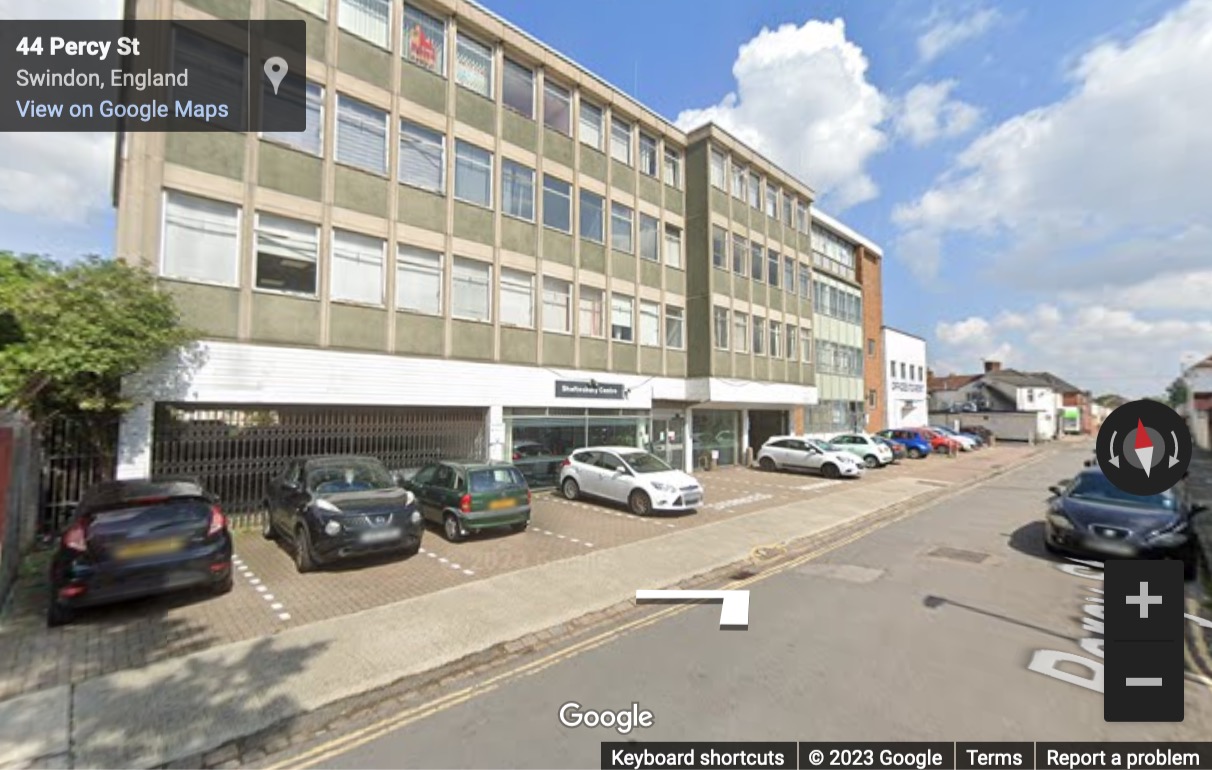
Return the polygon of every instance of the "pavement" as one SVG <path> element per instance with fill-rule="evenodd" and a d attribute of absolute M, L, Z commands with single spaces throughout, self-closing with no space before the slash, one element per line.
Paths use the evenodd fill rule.
<path fill-rule="evenodd" d="M 720 632 L 718 607 L 689 607 L 638 628 L 624 628 L 606 643 L 525 663 L 528 674 L 452 684 L 445 689 L 459 694 L 417 703 L 346 730 L 330 731 L 302 750 L 267 758 L 263 767 L 395 768 L 600 767 L 600 741 L 628 742 L 637 751 L 650 741 L 1143 741 L 1202 741 L 1212 726 L 1212 687 L 1194 671 L 1184 685 L 1185 721 L 1178 723 L 1108 723 L 1103 720 L 1103 691 L 1075 659 L 1101 668 L 1100 655 L 1087 644 L 1093 633 L 1082 617 L 1102 610 L 1090 598 L 1101 585 L 1101 575 L 1048 555 L 1042 547 L 1042 516 L 1047 486 L 1079 469 L 1089 449 L 1071 448 L 929 505 L 912 516 L 807 561 L 799 560 L 745 585 L 751 592 L 749 627 L 745 632 Z M 628 732 L 561 724 L 559 709 L 571 701 L 582 711 L 628 711 L 633 703 L 653 714 L 654 726 Z M 1050 674 L 1030 667 L 1042 650 L 1071 656 L 1063 671 Z"/>
<path fill-rule="evenodd" d="M 487 570 L 466 581 L 447 556 L 416 557 L 453 581 L 441 588 L 394 601 L 287 624 L 257 636 L 35 689 L 0 703 L 0 766 L 147 767 L 183 760 L 196 766 L 231 763 L 224 747 L 235 740 L 491 648 L 559 628 L 581 617 L 633 600 L 636 589 L 668 587 L 749 558 L 755 550 L 808 537 L 889 508 L 914 504 L 995 474 L 1048 448 L 1000 447 L 965 458 L 906 464 L 898 472 L 874 473 L 860 483 L 824 484 L 813 478 L 765 474 L 742 469 L 712 477 L 719 488 L 732 483 L 738 497 L 711 497 L 721 504 L 692 517 L 632 522 L 620 511 L 571 508 L 562 522 L 572 527 L 594 518 L 623 521 L 645 533 L 640 539 L 604 538 L 601 548 L 567 542 L 572 536 L 539 526 L 531 541 L 560 541 L 558 558 L 526 565 L 525 549 L 508 550 L 503 539 L 484 547 L 484 559 L 512 559 L 498 575 Z M 274 617 L 251 578 L 246 592 L 253 604 L 224 611 L 251 617 L 254 610 Z M 358 584 L 357 598 L 375 595 L 375 584 Z M 97 646 L 105 646 L 106 626 L 96 628 Z M 336 570 L 336 580 L 363 572 Z"/>

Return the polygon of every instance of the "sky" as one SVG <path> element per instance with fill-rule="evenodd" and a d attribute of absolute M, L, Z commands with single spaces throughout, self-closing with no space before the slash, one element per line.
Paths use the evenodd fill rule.
<path fill-rule="evenodd" d="M 712 119 L 789 170 L 818 192 L 817 206 L 883 246 L 885 324 L 927 338 L 930 368 L 938 374 L 979 371 L 985 358 L 1027 371 L 1049 370 L 1091 391 L 1136 396 L 1159 394 L 1187 362 L 1212 355 L 1212 101 L 1212 0 L 1026 0 L 997 4 L 983 0 L 609 0 L 484 0 L 486 6 L 687 130 Z M 113 251 L 113 215 L 110 202 L 113 137 L 84 134 L 0 134 L 0 248 L 49 254 L 61 258 Z M 0 0 L 0 18 L 40 17 L 87 18 L 118 14 L 118 0 Z"/>

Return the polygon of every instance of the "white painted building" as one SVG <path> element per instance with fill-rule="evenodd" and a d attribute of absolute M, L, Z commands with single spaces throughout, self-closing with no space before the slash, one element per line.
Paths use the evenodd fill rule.
<path fill-rule="evenodd" d="M 1196 446 L 1205 449 L 1212 449 L 1212 355 L 1186 369 L 1183 375 L 1183 379 L 1187 387 L 1187 402 L 1183 411 L 1187 420 L 1192 439 Z"/>
<path fill-rule="evenodd" d="M 923 338 L 886 326 L 882 329 L 884 357 L 888 368 L 885 379 L 886 386 L 885 401 L 887 408 L 887 425 L 874 427 L 899 428 L 926 426 L 929 421 L 929 412 L 927 386 L 927 357 L 926 342 Z"/>

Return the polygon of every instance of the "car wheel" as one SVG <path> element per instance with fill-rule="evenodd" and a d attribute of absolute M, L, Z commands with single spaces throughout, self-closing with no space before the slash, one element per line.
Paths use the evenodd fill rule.
<path fill-rule="evenodd" d="M 835 479 L 839 478 L 840 474 L 839 468 L 834 463 L 827 463 L 822 465 L 820 469 L 821 474 L 826 478 L 831 479 Z"/>
<path fill-rule="evenodd" d="M 234 589 L 234 575 L 229 567 L 228 573 L 224 579 L 217 583 L 211 585 L 211 593 L 216 596 L 228 594 Z"/>
<path fill-rule="evenodd" d="M 273 526 L 268 504 L 264 504 L 262 510 L 262 514 L 264 521 L 262 529 L 262 536 L 267 540 L 273 541 L 277 539 L 277 534 Z"/>
<path fill-rule="evenodd" d="M 561 490 L 565 498 L 569 500 L 576 500 L 580 495 L 579 485 L 575 479 L 568 477 L 561 483 Z"/>
<path fill-rule="evenodd" d="M 443 523 L 443 529 L 446 539 L 450 542 L 455 543 L 460 542 L 463 538 L 463 532 L 457 517 L 449 513 L 444 516 Z"/>
<path fill-rule="evenodd" d="M 306 573 L 314 571 L 317 565 L 310 541 L 310 536 L 305 525 L 300 524 L 296 531 L 294 541 L 294 552 L 296 568 L 299 573 Z"/>
<path fill-rule="evenodd" d="M 651 500 L 648 494 L 642 490 L 637 489 L 630 494 L 628 500 L 630 509 L 636 516 L 646 516 L 652 512 L 652 505 Z"/>
<path fill-rule="evenodd" d="M 915 448 L 909 448 L 907 454 L 910 459 L 918 459 L 922 458 L 923 454 L 919 449 Z"/>
<path fill-rule="evenodd" d="M 777 470 L 777 465 L 773 459 L 767 456 L 759 458 L 758 464 L 761 470 L 771 472 Z"/>
<path fill-rule="evenodd" d="M 510 528 L 512 531 L 517 533 L 524 532 L 528 527 L 529 522 L 521 522 L 510 525 Z"/>
<path fill-rule="evenodd" d="M 864 464 L 867 468 L 872 469 L 879 467 L 880 463 L 878 459 L 875 455 L 866 455 L 863 460 Z"/>
<path fill-rule="evenodd" d="M 47 616 L 47 627 L 59 627 L 70 623 L 74 620 L 75 612 L 73 608 L 64 605 L 56 601 L 52 601 L 48 607 Z"/>

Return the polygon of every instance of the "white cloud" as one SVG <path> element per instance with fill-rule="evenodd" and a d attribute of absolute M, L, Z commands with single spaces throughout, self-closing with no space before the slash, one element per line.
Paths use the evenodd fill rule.
<path fill-rule="evenodd" d="M 978 108 L 960 100 L 950 98 L 950 94 L 957 84 L 953 79 L 934 83 L 924 83 L 914 86 L 897 105 L 895 122 L 897 133 L 907 138 L 914 146 L 923 146 L 940 138 L 953 138 L 973 130 L 982 115 Z"/>
<path fill-rule="evenodd" d="M 996 9 L 983 9 L 963 18 L 949 17 L 935 20 L 917 39 L 917 46 L 920 58 L 926 62 L 932 61 L 951 48 L 985 34 L 1001 19 L 1001 14 Z"/>
<path fill-rule="evenodd" d="M 766 28 L 740 48 L 733 69 L 737 89 L 712 107 L 681 112 L 676 123 L 686 130 L 711 120 L 793 173 L 822 194 L 829 194 L 828 205 L 835 211 L 878 196 L 878 186 L 864 169 L 869 159 L 887 146 L 887 137 L 880 127 L 890 112 L 886 98 L 867 79 L 868 62 L 860 47 L 846 39 L 844 22 L 839 19 L 829 23 L 813 20 L 800 25 L 786 24 L 773 31 Z"/>
<path fill-rule="evenodd" d="M 995 276 L 1031 288 L 1053 291 L 1072 288 L 1084 281 L 1130 285 L 1162 272 L 1188 270 L 1207 263 L 1212 231 L 1189 224 L 1206 221 L 1209 199 L 1207 181 L 1212 175 L 1212 101 L 1192 96 L 1212 91 L 1212 0 L 1191 0 L 1127 43 L 1101 43 L 1086 54 L 1071 73 L 1075 88 L 1066 99 L 1010 119 L 976 138 L 929 190 L 910 204 L 896 207 L 893 219 L 904 229 L 901 252 L 922 276 L 938 270 L 947 234 L 1004 235 L 1007 247 L 994 267 Z"/>
<path fill-rule="evenodd" d="M 114 139 L 112 134 L 82 133 L 0 133 L 0 178 L 5 181 L 0 187 L 0 210 L 64 223 L 79 224 L 109 205 Z M 0 0 L 0 18 L 13 20 L 26 19 L 120 19 L 122 11 L 122 0 L 58 0 L 48 3 L 31 3 L 26 0 Z"/>

